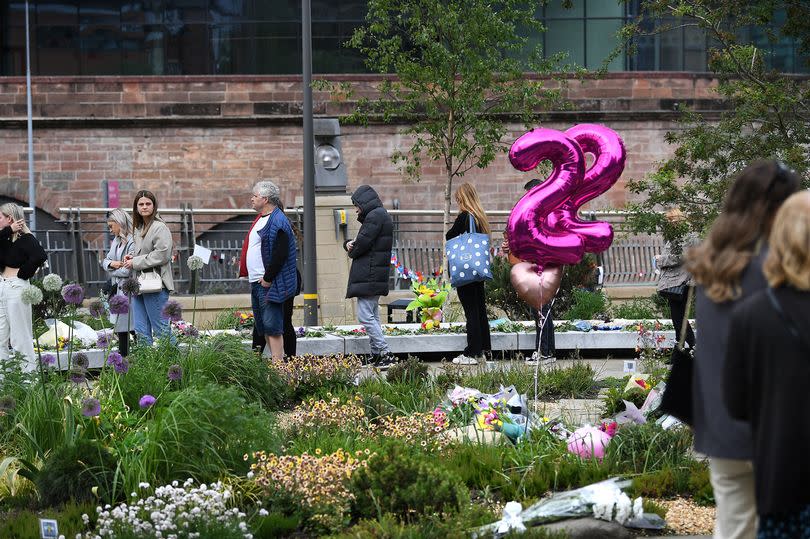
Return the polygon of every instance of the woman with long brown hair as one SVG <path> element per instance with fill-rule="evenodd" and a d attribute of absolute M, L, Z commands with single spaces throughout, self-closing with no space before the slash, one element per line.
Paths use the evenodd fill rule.
<path fill-rule="evenodd" d="M 715 537 L 730 538 L 753 538 L 755 534 L 756 511 L 754 489 L 752 437 L 750 423 L 731 418 L 723 400 L 723 376 L 731 311 L 740 300 L 767 286 L 762 270 L 762 264 L 767 251 L 767 239 L 775 214 L 783 202 L 799 188 L 799 177 L 778 161 L 757 161 L 745 168 L 730 186 L 720 214 L 713 224 L 705 240 L 689 252 L 687 267 L 698 285 L 696 296 L 697 342 L 695 354 L 693 403 L 695 450 L 709 457 L 711 480 L 717 507 Z"/>
<path fill-rule="evenodd" d="M 810 411 L 807 389 L 810 384 L 810 219 L 810 192 L 804 191 L 791 195 L 777 213 L 770 237 L 770 249 L 764 264 L 763 271 L 771 288 L 759 291 L 736 306 L 731 317 L 724 378 L 725 398 L 731 416 L 751 424 L 753 439 L 753 461 L 760 539 L 793 539 L 807 536 L 810 529 L 810 492 L 806 487 L 810 479 L 810 467 L 802 464 L 810 450 L 810 436 L 802 423 Z"/>
<path fill-rule="evenodd" d="M 453 363 L 460 364 L 476 364 L 486 356 L 491 354 L 491 339 L 485 301 L 485 289 L 483 281 L 476 281 L 456 288 L 466 319 L 467 345 L 463 353 L 453 359 Z M 460 211 L 452 227 L 446 234 L 446 241 L 465 233 L 470 232 L 470 216 L 474 219 L 476 232 L 490 234 L 491 230 L 489 222 L 485 212 L 482 207 L 477 191 L 471 183 L 462 183 L 455 193 L 455 199 Z"/>
<path fill-rule="evenodd" d="M 173 338 L 168 321 L 160 314 L 168 300 L 169 294 L 174 291 L 171 263 L 173 247 L 173 240 L 169 228 L 158 215 L 158 204 L 154 194 L 146 189 L 136 192 L 133 204 L 134 252 L 125 256 L 124 268 L 137 270 L 139 276 L 146 272 L 154 272 L 161 281 L 160 290 L 149 292 L 143 291 L 132 298 L 132 308 L 134 316 L 134 326 L 140 343 L 151 345 L 153 341 L 153 336 Z"/>

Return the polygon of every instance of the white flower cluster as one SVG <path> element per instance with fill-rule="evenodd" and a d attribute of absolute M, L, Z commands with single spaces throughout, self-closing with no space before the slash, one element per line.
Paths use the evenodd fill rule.
<path fill-rule="evenodd" d="M 187 265 L 191 271 L 196 271 L 202 269 L 204 266 L 204 262 L 201 257 L 196 255 L 191 255 L 187 260 Z"/>
<path fill-rule="evenodd" d="M 609 521 L 614 520 L 622 525 L 635 518 L 641 518 L 643 515 L 642 498 L 638 497 L 632 502 L 625 492 L 604 490 L 597 493 L 594 498 L 593 511 L 594 518 Z"/>
<path fill-rule="evenodd" d="M 63 282 L 62 278 L 57 274 L 47 274 L 43 279 L 42 283 L 44 290 L 52 292 L 56 292 L 61 290 Z"/>
<path fill-rule="evenodd" d="M 43 293 L 41 289 L 34 285 L 28 285 L 21 293 L 21 301 L 25 304 L 32 305 L 36 305 L 42 302 L 43 298 Z"/>
<path fill-rule="evenodd" d="M 170 485 L 158 487 L 153 495 L 139 499 L 136 493 L 132 493 L 132 504 L 125 503 L 114 506 L 97 507 L 98 519 L 96 531 L 84 535 L 78 534 L 75 539 L 99 539 L 116 537 L 121 535 L 167 539 L 192 539 L 200 537 L 199 530 L 209 528 L 212 523 L 241 532 L 245 539 L 253 539 L 245 520 L 246 515 L 237 508 L 228 508 L 228 503 L 232 496 L 231 492 L 219 482 L 209 486 L 203 484 L 195 488 L 192 479 L 188 479 L 180 486 L 176 480 Z M 140 483 L 140 489 L 149 489 L 148 483 Z M 83 519 L 86 524 L 90 518 L 83 514 Z"/>

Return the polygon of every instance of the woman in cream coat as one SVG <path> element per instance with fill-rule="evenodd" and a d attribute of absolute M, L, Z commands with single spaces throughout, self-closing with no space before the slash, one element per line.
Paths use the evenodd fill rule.
<path fill-rule="evenodd" d="M 146 272 L 154 272 L 159 276 L 162 283 L 161 290 L 154 292 L 143 292 L 132 298 L 132 309 L 134 316 L 134 326 L 140 343 L 151 345 L 154 337 L 168 337 L 173 340 L 168 321 L 162 317 L 161 312 L 168 300 L 169 295 L 174 289 L 171 265 L 173 242 L 170 230 L 157 214 L 158 206 L 155 195 L 151 191 L 142 190 L 136 194 L 133 207 L 134 253 L 125 257 L 124 267 L 136 270 L 138 276 Z"/>

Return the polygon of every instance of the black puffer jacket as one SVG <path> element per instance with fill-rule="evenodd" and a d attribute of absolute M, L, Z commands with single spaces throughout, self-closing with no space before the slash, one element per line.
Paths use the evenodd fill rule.
<path fill-rule="evenodd" d="M 393 222 L 374 189 L 367 185 L 361 185 L 354 192 L 351 198 L 353 204 L 361 209 L 358 217 L 361 227 L 348 255 L 352 260 L 346 298 L 388 295 L 391 252 L 393 241 Z"/>

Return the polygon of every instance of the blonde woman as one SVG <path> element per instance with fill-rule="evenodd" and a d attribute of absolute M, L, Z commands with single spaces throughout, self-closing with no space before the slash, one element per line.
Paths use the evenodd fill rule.
<path fill-rule="evenodd" d="M 709 457 L 710 476 L 716 502 L 715 537 L 726 539 L 754 538 L 756 531 L 756 508 L 754 494 L 754 475 L 751 461 L 754 449 L 750 423 L 731 417 L 723 401 L 723 376 L 728 340 L 729 323 L 732 310 L 740 301 L 767 286 L 761 269 L 767 250 L 767 239 L 776 212 L 785 200 L 799 188 L 799 177 L 777 161 L 757 161 L 745 168 L 728 189 L 721 211 L 702 244 L 688 252 L 687 268 L 698 285 L 696 293 L 697 342 L 695 352 L 693 383 L 693 426 L 695 450 Z"/>
<path fill-rule="evenodd" d="M 457 292 L 465 314 L 466 320 L 467 345 L 463 353 L 453 359 L 453 363 L 460 364 L 476 364 L 486 356 L 491 355 L 491 342 L 488 318 L 486 311 L 484 281 L 477 281 L 458 287 Z M 450 240 L 464 233 L 470 232 L 470 216 L 474 218 L 476 232 L 490 234 L 491 230 L 487 216 L 483 209 L 476 189 L 469 183 L 462 183 L 455 193 L 455 199 L 460 211 L 452 227 L 446 234 L 446 239 Z"/>
<path fill-rule="evenodd" d="M 134 241 L 132 235 L 132 218 L 120 208 L 111 210 L 107 217 L 107 226 L 114 237 L 111 243 L 109 251 L 101 264 L 110 277 L 112 288 L 110 296 L 115 295 L 120 282 L 130 276 L 131 270 L 124 266 L 125 255 L 134 255 Z M 115 331 L 118 336 L 120 355 L 128 356 L 129 334 L 134 329 L 134 318 L 132 312 L 124 315 L 112 315 L 115 319 Z"/>
<path fill-rule="evenodd" d="M 23 290 L 30 285 L 28 281 L 45 262 L 47 258 L 45 251 L 26 225 L 22 207 L 12 203 L 0 204 L 0 269 L 2 273 L 0 277 L 0 362 L 9 358 L 9 340 L 14 351 L 24 356 L 23 370 L 32 371 L 37 367 L 33 344 L 32 307 L 21 300 Z"/>
<path fill-rule="evenodd" d="M 174 291 L 171 263 L 173 240 L 170 230 L 158 215 L 158 204 L 155 196 L 151 191 L 144 190 L 137 192 L 133 204 L 134 250 L 133 255 L 125 255 L 123 268 L 141 273 L 145 271 L 156 271 L 162 280 L 162 289 L 156 292 L 143 292 L 132 298 L 132 308 L 134 316 L 134 326 L 140 342 L 150 346 L 153 342 L 153 336 L 173 338 L 168 321 L 162 317 L 161 311 L 168 301 L 169 293 Z"/>
<path fill-rule="evenodd" d="M 759 517 L 759 538 L 790 539 L 807 536 L 810 525 L 810 492 L 806 487 L 810 480 L 810 467 L 803 464 L 810 449 L 810 435 L 802 422 L 810 413 L 810 401 L 807 390 L 810 385 L 810 239 L 810 192 L 804 191 L 791 195 L 776 214 L 769 241 L 770 247 L 763 269 L 770 288 L 758 292 L 743 301 L 732 311 L 724 375 L 724 398 L 731 416 L 751 425 L 753 441 L 753 462 L 757 513 Z"/>

